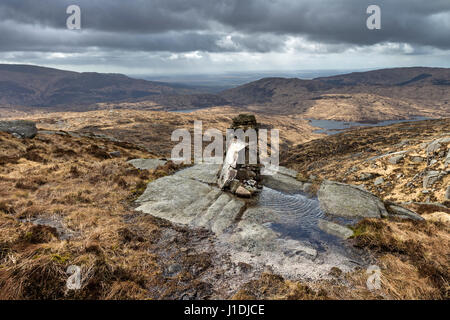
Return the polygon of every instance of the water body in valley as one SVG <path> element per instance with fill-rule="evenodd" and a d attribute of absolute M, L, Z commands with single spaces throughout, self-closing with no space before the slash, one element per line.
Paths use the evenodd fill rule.
<path fill-rule="evenodd" d="M 326 120 L 320 120 L 308 119 L 311 125 L 320 129 L 314 131 L 314 133 L 324 133 L 328 135 L 333 135 L 339 133 L 343 131 L 357 127 L 367 127 L 386 126 L 398 123 L 419 121 L 426 120 L 430 120 L 430 118 L 422 117 L 418 116 L 411 119 L 403 120 L 389 120 L 377 122 L 354 122 L 348 121 Z"/>

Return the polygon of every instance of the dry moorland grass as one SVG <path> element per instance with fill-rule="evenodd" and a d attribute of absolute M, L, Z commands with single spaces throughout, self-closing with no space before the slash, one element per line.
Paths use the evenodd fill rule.
<path fill-rule="evenodd" d="M 139 171 L 125 162 L 128 158 L 151 157 L 149 153 L 129 144 L 57 135 L 38 135 L 34 140 L 20 140 L 0 132 L 0 299 L 140 299 L 151 298 L 147 289 L 150 283 L 157 281 L 161 273 L 156 256 L 151 248 L 152 244 L 134 232 L 123 218 L 134 214 L 129 203 L 143 191 L 148 181 L 167 174 L 176 169 L 171 163 L 154 171 Z M 65 283 L 68 276 L 65 271 L 69 265 L 82 265 L 83 290 L 67 291 Z M 141 227 L 148 235 L 161 230 L 157 221 L 148 218 Z M 120 157 L 114 158 L 109 155 L 113 151 L 120 151 Z M 45 225 L 44 220 L 51 224 Z"/>
<path fill-rule="evenodd" d="M 134 212 L 131 203 L 145 188 L 147 183 L 154 179 L 178 170 L 170 164 L 153 171 L 139 171 L 125 163 L 128 158 L 153 157 L 143 149 L 127 143 L 54 134 L 50 135 L 39 134 L 34 140 L 21 140 L 0 132 L 0 299 L 174 299 L 189 298 L 206 299 L 214 295 L 213 284 L 197 280 L 200 275 L 211 272 L 215 253 L 206 249 L 211 235 L 206 232 L 174 226 L 162 220 Z M 266 274 L 243 285 L 234 295 L 234 299 L 448 299 L 449 263 L 449 235 L 448 220 L 435 218 L 448 216 L 448 212 L 439 212 L 442 208 L 417 210 L 428 220 L 422 222 L 387 220 L 364 220 L 355 227 L 354 245 L 372 251 L 382 272 L 382 290 L 371 292 L 366 287 L 367 275 L 363 269 L 344 275 L 339 269 L 331 270 L 334 279 L 310 283 L 286 280 L 276 275 Z M 397 127 L 359 130 L 354 133 L 344 133 L 346 139 L 332 137 L 307 143 L 286 158 L 288 165 L 300 170 L 302 176 L 317 175 L 318 181 L 325 178 L 356 183 L 352 175 L 345 174 L 346 170 L 371 156 L 388 151 L 404 139 L 409 139 L 411 148 L 441 135 L 448 126 L 448 119 L 435 122 L 426 122 L 413 129 L 404 124 Z M 83 290 L 71 291 L 66 289 L 67 269 L 71 265 L 82 266 Z M 378 196 L 388 199 L 396 190 L 395 200 L 402 201 L 402 185 L 393 180 L 394 189 L 380 189 Z M 398 165 L 406 178 L 411 177 L 416 167 L 409 169 L 409 161 Z M 181 265 L 181 272 L 176 275 L 167 274 L 167 269 L 175 262 Z M 430 194 L 433 200 L 441 200 L 440 192 Z M 121 151 L 117 159 L 109 154 L 113 151 Z M 377 166 L 386 165 L 385 160 L 377 160 Z M 371 182 L 365 186 L 371 190 Z M 46 225 L 42 221 L 53 222 Z"/>

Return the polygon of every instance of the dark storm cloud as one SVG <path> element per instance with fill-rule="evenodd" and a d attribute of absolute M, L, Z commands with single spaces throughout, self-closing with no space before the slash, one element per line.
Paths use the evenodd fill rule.
<path fill-rule="evenodd" d="M 450 49 L 450 0 L 425 1 L 421 0 L 319 0 L 313 1 L 289 0 L 93 0 L 2 0 L 0 4 L 0 51 L 76 51 L 88 47 L 129 50 L 186 52 L 191 51 L 223 52 L 234 51 L 265 52 L 283 50 L 283 42 L 287 36 L 301 36 L 311 41 L 329 44 L 332 51 L 339 44 L 361 46 L 387 42 L 407 43 L 414 47 L 427 46 L 442 49 Z M 65 30 L 66 15 L 65 10 L 69 4 L 78 4 L 82 10 L 82 33 Z M 382 30 L 371 31 L 366 28 L 366 8 L 372 4 L 380 5 L 382 12 Z"/>

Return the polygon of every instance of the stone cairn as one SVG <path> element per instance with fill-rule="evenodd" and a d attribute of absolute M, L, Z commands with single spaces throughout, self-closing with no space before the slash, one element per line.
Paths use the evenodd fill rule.
<path fill-rule="evenodd" d="M 235 137 L 228 147 L 224 163 L 219 173 L 218 185 L 223 190 L 228 190 L 232 193 L 240 197 L 244 197 L 249 198 L 256 194 L 262 187 L 261 182 L 262 178 L 260 174 L 261 165 L 259 162 L 259 154 L 257 150 L 256 157 L 257 163 L 250 164 L 250 153 L 249 138 L 247 135 L 244 142 Z M 259 126 L 254 115 L 246 114 L 240 114 L 232 120 L 232 125 L 230 129 L 236 130 L 241 129 L 245 132 L 249 129 L 254 129 L 258 138 L 258 132 Z M 239 163 L 238 156 L 240 152 L 245 155 L 245 160 L 243 163 Z"/>

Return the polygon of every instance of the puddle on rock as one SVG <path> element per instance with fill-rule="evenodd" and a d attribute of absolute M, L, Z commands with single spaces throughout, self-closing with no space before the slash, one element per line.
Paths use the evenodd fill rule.
<path fill-rule="evenodd" d="M 326 232 L 319 228 L 318 224 L 321 219 L 339 224 L 345 226 L 356 224 L 357 220 L 348 219 L 337 217 L 331 217 L 327 215 L 320 209 L 320 205 L 317 198 L 311 198 L 304 194 L 300 193 L 287 193 L 264 187 L 257 199 L 256 205 L 261 207 L 270 209 L 271 216 L 266 217 L 264 225 L 270 228 L 279 234 L 281 238 L 286 238 L 308 243 L 315 249 L 321 252 L 325 251 L 327 247 L 340 247 L 345 250 L 348 247 L 342 239 Z"/>

